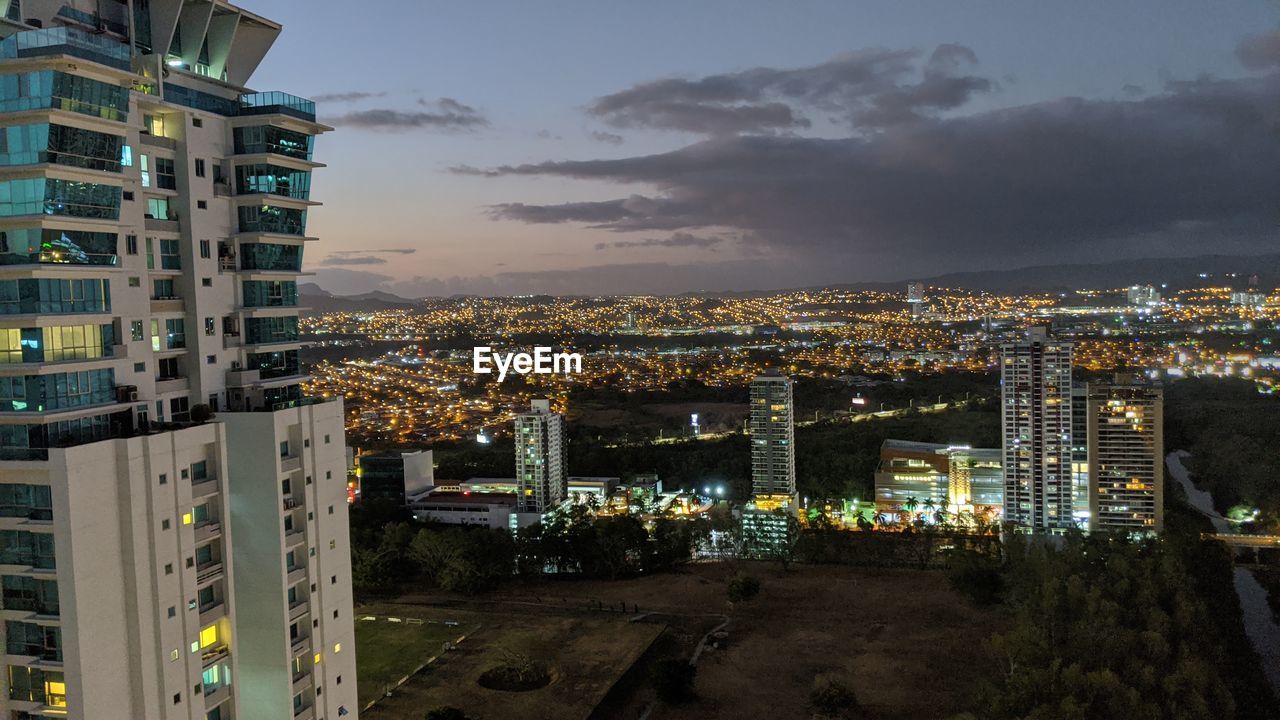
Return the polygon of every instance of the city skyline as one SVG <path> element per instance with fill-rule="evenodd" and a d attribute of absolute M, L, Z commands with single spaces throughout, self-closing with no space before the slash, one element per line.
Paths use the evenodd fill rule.
<path fill-rule="evenodd" d="M 1076 260 L 1262 251 L 1276 212 L 1259 189 L 1274 183 L 1280 160 L 1265 131 L 1274 114 L 1261 100 L 1275 94 L 1276 43 L 1264 33 L 1280 20 L 1274 3 L 1243 4 L 1224 9 L 1188 3 L 1142 3 L 1121 9 L 1037 4 L 979 12 L 937 4 L 808 4 L 801 13 L 757 4 L 633 9 L 517 7 L 432 9 L 392 6 L 406 22 L 389 25 L 377 10 L 353 16 L 347 4 L 317 3 L 301 9 L 276 1 L 260 8 L 290 29 L 279 40 L 286 56 L 295 55 L 329 23 L 383 39 L 374 51 L 335 53 L 264 70 L 257 88 L 304 86 L 334 132 L 329 163 L 343 171 L 318 179 L 322 193 L 346 198 L 345 205 L 315 212 L 315 227 L 332 244 L 308 262 L 321 286 L 339 294 L 383 289 L 405 295 L 642 292 L 798 287 Z M 1233 154 L 1212 152 L 1227 140 L 1251 150 Z"/>

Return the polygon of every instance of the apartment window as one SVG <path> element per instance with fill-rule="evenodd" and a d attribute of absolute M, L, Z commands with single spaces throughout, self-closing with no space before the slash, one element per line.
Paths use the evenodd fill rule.
<path fill-rule="evenodd" d="M 134 234 L 128 234 L 126 237 L 126 253 L 130 255 L 138 255 L 138 237 Z"/>
<path fill-rule="evenodd" d="M 164 519 L 162 522 L 162 530 L 169 530 L 171 526 L 171 521 L 168 519 Z"/>
<path fill-rule="evenodd" d="M 176 177 L 174 160 L 169 158 L 155 158 L 155 178 L 157 187 L 170 190 L 176 190 Z"/>
<path fill-rule="evenodd" d="M 193 127 L 199 128 L 203 128 L 203 119 L 199 118 L 193 118 L 192 121 Z"/>
<path fill-rule="evenodd" d="M 162 472 L 159 476 L 159 485 L 163 485 L 167 484 L 167 474 Z"/>
<path fill-rule="evenodd" d="M 202 178 L 205 177 L 206 172 L 205 159 L 197 158 L 194 162 L 195 175 Z"/>
<path fill-rule="evenodd" d="M 211 365 L 216 363 L 216 355 L 207 355 L 206 358 L 206 363 Z"/>
<path fill-rule="evenodd" d="M 178 705 L 176 704 L 180 704 L 181 700 L 181 694 L 179 693 L 175 693 L 173 697 L 173 704 Z"/>
<path fill-rule="evenodd" d="M 331 550 L 336 549 L 336 540 L 330 540 L 329 545 L 329 546 Z"/>
<path fill-rule="evenodd" d="M 197 209 L 207 209 L 207 201 L 203 200 L 197 200 Z"/>
<path fill-rule="evenodd" d="M 128 277 L 128 286 L 136 288 L 140 286 L 140 277 L 134 276 Z"/>
<path fill-rule="evenodd" d="M 131 338 L 134 341 L 141 341 L 145 339 L 143 321 L 139 320 L 135 320 L 130 322 Z"/>
<path fill-rule="evenodd" d="M 161 268 L 167 270 L 177 270 L 181 269 L 180 247 L 180 241 L 176 239 L 160 239 L 160 250 Z"/>
<path fill-rule="evenodd" d="M 215 325 L 215 319 L 212 317 L 206 317 L 204 322 L 205 328 L 205 336 L 211 336 L 215 335 L 216 330 Z"/>
<path fill-rule="evenodd" d="M 180 475 L 181 479 L 185 480 L 189 479 L 190 475 L 189 468 L 184 468 L 180 470 Z"/>
<path fill-rule="evenodd" d="M 309 448 L 310 446 L 310 439 L 308 438 L 304 438 L 304 448 Z"/>
<path fill-rule="evenodd" d="M 139 157 L 139 164 L 141 176 L 141 183 L 143 188 L 147 188 L 151 186 L 151 181 L 149 155 L 141 154 Z"/>
<path fill-rule="evenodd" d="M 332 478 L 332 472 L 330 471 L 326 471 L 325 476 L 327 481 L 328 480 Z"/>
<path fill-rule="evenodd" d="M 158 365 L 157 376 L 157 380 L 171 380 L 179 377 L 178 363 L 177 358 L 170 357 L 158 359 L 157 367 Z"/>
<path fill-rule="evenodd" d="M 170 220 L 169 206 L 169 202 L 167 198 L 149 198 L 147 201 L 147 208 L 146 217 L 151 219 L 166 220 Z"/>
<path fill-rule="evenodd" d="M 133 164 L 133 151 L 130 145 L 126 144 L 122 146 L 121 165 L 124 167 L 131 167 Z"/>
<path fill-rule="evenodd" d="M 172 419 L 176 422 L 181 422 L 189 419 L 189 398 L 185 396 L 170 399 L 170 409 Z"/>
<path fill-rule="evenodd" d="M 201 258 L 211 258 L 211 248 L 210 241 L 206 239 L 199 240 L 200 254 Z"/>
<path fill-rule="evenodd" d="M 134 191 L 122 191 L 122 199 L 125 201 L 134 201 Z"/>
<path fill-rule="evenodd" d="M 327 434 L 324 437 L 324 443 L 326 444 L 330 444 L 330 436 L 331 435 Z"/>
<path fill-rule="evenodd" d="M 165 575 L 172 575 L 174 571 L 173 565 L 171 563 L 165 565 L 164 568 Z"/>
<path fill-rule="evenodd" d="M 138 362 L 133 365 L 134 372 L 141 373 L 146 372 L 146 366 L 145 362 Z"/>
<path fill-rule="evenodd" d="M 331 584 L 336 584 L 336 579 L 337 581 L 336 575 L 332 575 L 334 576 L 331 576 Z M 336 652 L 336 647 L 335 650 Z"/>
<path fill-rule="evenodd" d="M 212 282 L 211 278 L 202 278 L 202 287 L 212 287 Z"/>
<path fill-rule="evenodd" d="M 339 675 L 335 677 L 335 683 L 339 685 L 340 685 L 342 681 L 342 677 L 343 676 Z"/>
<path fill-rule="evenodd" d="M 328 509 L 328 514 L 333 515 L 334 513 L 334 506 L 329 504 Z"/>
<path fill-rule="evenodd" d="M 176 617 L 176 606 L 169 606 L 167 612 L 168 618 L 172 618 Z"/>

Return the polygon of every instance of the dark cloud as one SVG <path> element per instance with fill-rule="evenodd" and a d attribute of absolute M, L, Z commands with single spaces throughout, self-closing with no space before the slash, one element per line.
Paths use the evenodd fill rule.
<path fill-rule="evenodd" d="M 624 143 L 624 138 L 620 135 L 612 133 L 600 131 L 592 131 L 590 134 L 591 138 L 597 141 L 609 144 L 620 145 Z"/>
<path fill-rule="evenodd" d="M 915 120 L 965 104 L 975 94 L 993 89 L 993 81 L 963 72 L 978 61 L 972 50 L 960 44 L 943 44 L 922 63 L 916 50 L 867 49 L 846 53 L 822 64 L 798 69 L 759 68 L 695 79 L 667 79 L 644 83 L 597 99 L 587 111 L 610 125 L 621 128 L 642 127 L 715 135 L 796 130 L 812 126 L 803 110 L 815 110 L 835 117 L 857 128 L 876 128 Z"/>
<path fill-rule="evenodd" d="M 1146 94 L 1146 90 L 1141 86 L 1134 84 L 1126 84 L 1122 86 L 1121 91 L 1125 96 L 1132 98 L 1140 97 Z"/>
<path fill-rule="evenodd" d="M 1275 67 L 1280 67 L 1280 32 L 1273 32 L 1268 34 L 1263 34 L 1247 37 L 1237 46 L 1237 56 L 1242 65 L 1250 69 L 1259 70 Z"/>
<path fill-rule="evenodd" d="M 319 261 L 319 265 L 326 266 L 349 266 L 372 265 L 380 265 L 388 263 L 385 258 L 368 255 L 335 254 L 326 257 Z"/>
<path fill-rule="evenodd" d="M 490 126 L 488 120 L 476 109 L 449 98 L 441 98 L 435 101 L 419 100 L 418 105 L 428 109 L 420 111 L 405 111 L 389 109 L 374 109 L 355 111 L 326 119 L 335 126 L 382 131 L 402 131 L 423 129 L 449 131 L 471 131 Z"/>
<path fill-rule="evenodd" d="M 1135 100 L 1089 100 L 1070 98 L 959 117 L 929 119 L 845 139 L 757 136 L 718 137 L 667 153 L 610 160 L 548 162 L 460 172 L 482 175 L 555 176 L 651 187 L 650 192 L 612 200 L 543 205 L 512 203 L 491 207 L 493 218 L 534 223 L 578 222 L 615 231 L 731 229 L 774 251 L 880 253 L 904 263 L 954 258 L 971 263 L 1085 253 L 1154 252 L 1165 256 L 1168 242 L 1195 244 L 1234 242 L 1260 250 L 1272 249 L 1280 210 L 1273 193 L 1280 181 L 1280 104 L 1280 74 L 1237 80 L 1204 79 L 1172 85 L 1166 93 Z M 949 49 L 938 63 L 968 62 L 964 52 Z"/>
<path fill-rule="evenodd" d="M 321 94 L 310 98 L 314 101 L 319 103 L 330 102 L 337 103 L 356 102 L 367 99 L 383 97 L 387 94 L 384 92 L 374 92 L 353 91 L 351 92 L 341 92 Z"/>
<path fill-rule="evenodd" d="M 677 232 L 666 238 L 650 238 L 635 241 L 627 240 L 596 243 L 596 250 L 624 248 L 651 247 L 686 248 L 711 248 L 724 242 L 726 238 L 722 236 L 701 236 L 683 232 Z"/>

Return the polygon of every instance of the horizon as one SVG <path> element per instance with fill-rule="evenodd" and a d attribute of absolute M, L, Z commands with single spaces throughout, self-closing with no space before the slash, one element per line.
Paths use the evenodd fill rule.
<path fill-rule="evenodd" d="M 318 101 L 321 118 L 338 129 L 320 139 L 319 151 L 333 172 L 317 176 L 313 225 L 320 239 L 306 266 L 322 287 L 342 295 L 379 290 L 407 296 L 493 294 L 771 290 L 1071 262 L 1196 255 L 1206 247 L 1239 256 L 1271 249 L 1280 209 L 1265 190 L 1280 181 L 1280 152 L 1270 131 L 1279 113 L 1269 99 L 1280 94 L 1280 5 L 1259 3 L 1222 7 L 1149 1 L 1122 7 L 1036 3 L 977 11 L 939 2 L 908 6 L 882 1 L 835 6 L 811 1 L 799 12 L 762 3 L 611 9 L 583 6 L 558 12 L 511 2 L 485 8 L 396 6 L 405 21 L 388 27 L 381 12 L 352 16 L 346 3 L 293 4 L 267 0 L 254 9 L 285 26 L 273 54 L 303 56 L 312 37 L 336 23 L 381 40 L 363 52 L 322 54 L 305 64 L 268 64 L 253 79 L 255 88 L 293 87 Z"/>

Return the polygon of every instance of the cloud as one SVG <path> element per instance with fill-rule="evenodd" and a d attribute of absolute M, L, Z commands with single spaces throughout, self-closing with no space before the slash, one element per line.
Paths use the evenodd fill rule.
<path fill-rule="evenodd" d="M 1244 67 L 1254 70 L 1262 70 L 1275 66 L 1280 68 L 1280 32 L 1271 32 L 1273 33 L 1250 36 L 1241 41 L 1237 48 L 1237 57 Z"/>
<path fill-rule="evenodd" d="M 628 240 L 597 243 L 595 247 L 597 250 L 625 248 L 650 247 L 687 248 L 711 248 L 724 242 L 725 238 L 721 236 L 700 236 L 682 232 L 677 232 L 666 238 L 648 238 L 643 240 L 633 241 Z"/>
<path fill-rule="evenodd" d="M 919 51 L 875 48 L 849 52 L 817 65 L 794 69 L 757 68 L 693 79 L 666 79 L 638 84 L 628 89 L 598 98 L 588 108 L 589 114 L 616 128 L 639 127 L 713 135 L 787 131 L 811 127 L 812 123 L 802 112 L 808 109 L 835 116 L 852 127 L 870 129 L 914 121 L 965 104 L 975 94 L 992 90 L 996 84 L 988 79 L 963 73 L 978 61 L 974 52 L 961 44 L 939 45 L 922 64 Z"/>
<path fill-rule="evenodd" d="M 363 255 L 335 254 L 326 257 L 319 261 L 319 265 L 326 266 L 347 266 L 370 265 L 380 265 L 388 263 L 385 258 Z"/>
<path fill-rule="evenodd" d="M 422 129 L 455 132 L 476 130 L 489 126 L 489 121 L 476 109 L 449 98 L 441 98 L 435 101 L 419 100 L 418 105 L 428 109 L 420 111 L 406 111 L 390 109 L 374 109 L 354 111 L 325 119 L 331 124 L 341 127 L 393 132 Z"/>
<path fill-rule="evenodd" d="M 356 102 L 367 99 L 383 97 L 387 94 L 384 92 L 375 92 L 352 91 L 350 92 L 341 92 L 322 94 L 312 97 L 313 101 L 320 103 L 326 102 L 341 103 Z"/>
<path fill-rule="evenodd" d="M 375 254 L 379 253 L 394 254 L 413 254 L 417 252 L 417 248 L 383 248 L 371 250 L 340 250 L 330 251 L 329 255 Z"/>
<path fill-rule="evenodd" d="M 1141 97 L 1147 93 L 1144 87 L 1134 84 L 1124 84 L 1121 89 L 1122 94 L 1128 97 L 1133 98 Z"/>
<path fill-rule="evenodd" d="M 551 176 L 607 182 L 640 189 L 623 198 L 544 205 L 513 202 L 489 207 L 492 218 L 530 223 L 581 223 L 614 231 L 736 231 L 769 250 L 819 256 L 868 254 L 898 263 L 1005 263 L 1011 259 L 1110 257 L 1118 253 L 1177 253 L 1170 243 L 1193 249 L 1229 242 L 1261 251 L 1272 249 L 1280 210 L 1271 191 L 1280 183 L 1279 74 L 1232 80 L 1203 79 L 1171 85 L 1166 92 L 1138 99 L 1108 100 L 1063 99 L 956 117 L 928 118 L 838 140 L 775 135 L 715 137 L 671 152 L 606 160 L 562 161 L 455 171 L 484 176 Z M 939 91 L 939 97 L 868 106 L 879 110 L 941 106 L 949 91 Z M 936 69 L 970 61 L 961 49 L 936 52 L 929 62 Z M 729 83 L 722 97 L 739 97 L 738 84 Z M 903 61 L 883 56 L 872 68 Z M 873 85 L 884 72 L 867 72 Z"/>
<path fill-rule="evenodd" d="M 624 138 L 620 135 L 612 133 L 600 131 L 593 131 L 589 134 L 591 138 L 597 141 L 609 144 L 620 145 L 624 143 Z"/>
<path fill-rule="evenodd" d="M 338 268 L 320 268 L 315 271 L 315 283 L 324 289 L 334 294 L 343 295 L 359 294 L 376 290 L 386 290 L 388 283 L 394 280 L 391 276 L 367 271 Z"/>

